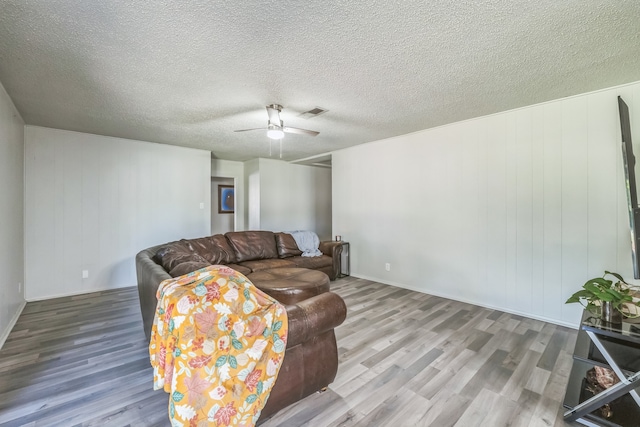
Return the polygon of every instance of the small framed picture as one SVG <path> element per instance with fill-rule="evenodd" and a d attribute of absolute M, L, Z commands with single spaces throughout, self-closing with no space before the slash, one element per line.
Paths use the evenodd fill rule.
<path fill-rule="evenodd" d="M 226 185 L 218 185 L 218 213 L 222 214 L 227 213 L 234 213 L 235 209 L 234 196 L 234 186 Z"/>

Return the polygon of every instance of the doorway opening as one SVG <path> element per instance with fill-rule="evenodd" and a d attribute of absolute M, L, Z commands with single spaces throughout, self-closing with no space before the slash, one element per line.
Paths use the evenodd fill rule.
<path fill-rule="evenodd" d="M 222 177 L 211 177 L 211 235 L 220 234 L 235 230 L 235 182 L 234 178 Z"/>

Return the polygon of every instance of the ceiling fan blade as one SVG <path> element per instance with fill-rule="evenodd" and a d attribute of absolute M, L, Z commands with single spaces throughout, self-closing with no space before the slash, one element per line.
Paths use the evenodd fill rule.
<path fill-rule="evenodd" d="M 268 129 L 263 127 L 261 128 L 256 128 L 248 129 L 236 130 L 233 132 L 244 132 L 249 131 L 262 130 L 266 130 Z"/>
<path fill-rule="evenodd" d="M 315 136 L 319 134 L 319 132 L 310 130 L 303 129 L 284 126 L 282 130 L 287 133 L 300 134 Z"/>
<path fill-rule="evenodd" d="M 278 126 L 282 126 L 282 122 L 280 118 L 280 112 L 282 107 L 280 105 L 276 104 L 272 104 L 267 106 L 266 107 L 268 114 L 269 119 L 269 123 Z"/>

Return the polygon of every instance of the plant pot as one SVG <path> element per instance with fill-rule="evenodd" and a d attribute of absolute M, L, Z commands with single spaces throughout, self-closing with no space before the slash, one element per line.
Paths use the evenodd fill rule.
<path fill-rule="evenodd" d="M 601 318 L 604 322 L 614 324 L 622 324 L 622 313 L 614 308 L 611 302 L 603 301 L 601 305 Z"/>

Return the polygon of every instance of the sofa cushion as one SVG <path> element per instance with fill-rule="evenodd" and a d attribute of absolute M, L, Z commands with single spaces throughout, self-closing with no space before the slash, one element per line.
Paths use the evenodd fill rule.
<path fill-rule="evenodd" d="M 203 262 L 209 264 L 206 260 L 196 253 L 190 250 L 189 247 L 182 242 L 173 242 L 161 247 L 156 253 L 155 257 L 157 261 L 168 273 L 181 263 L 190 261 L 199 262 Z"/>
<path fill-rule="evenodd" d="M 182 243 L 186 245 L 192 250 L 208 261 L 212 265 L 224 264 L 224 265 L 237 262 L 234 250 L 230 245 L 225 236 L 221 234 L 201 238 L 185 240 L 181 240 Z"/>
<path fill-rule="evenodd" d="M 299 249 L 292 235 L 288 233 L 279 232 L 275 234 L 276 242 L 278 253 L 279 258 L 286 258 L 294 256 L 299 256 L 303 253 Z"/>
<path fill-rule="evenodd" d="M 236 257 L 236 262 L 241 263 L 245 261 L 265 259 L 278 258 L 278 253 L 274 233 L 270 231 L 243 231 L 241 232 L 229 232 L 225 234 L 234 250 Z"/>
<path fill-rule="evenodd" d="M 205 261 L 204 262 L 194 261 L 188 261 L 181 263 L 174 267 L 169 273 L 172 277 L 176 277 L 181 276 L 211 265 L 211 264 Z"/>
<path fill-rule="evenodd" d="M 273 268 L 252 273 L 248 277 L 254 285 L 280 302 L 287 305 L 297 303 L 321 294 L 330 291 L 329 278 L 327 275 L 319 271 L 302 268 Z"/>
<path fill-rule="evenodd" d="M 241 266 L 248 268 L 253 272 L 259 271 L 267 269 L 282 268 L 289 268 L 296 267 L 295 263 L 292 262 L 287 259 L 280 259 L 276 258 L 274 259 L 255 260 L 242 262 Z"/>
<path fill-rule="evenodd" d="M 249 268 L 241 265 L 235 264 L 228 264 L 227 267 L 229 267 L 246 276 L 247 275 L 251 273 L 253 271 Z"/>
<path fill-rule="evenodd" d="M 318 257 L 306 257 L 298 256 L 286 259 L 289 261 L 292 261 L 297 268 L 319 269 L 325 267 L 329 267 L 333 265 L 333 258 L 326 255 L 323 255 Z"/>

